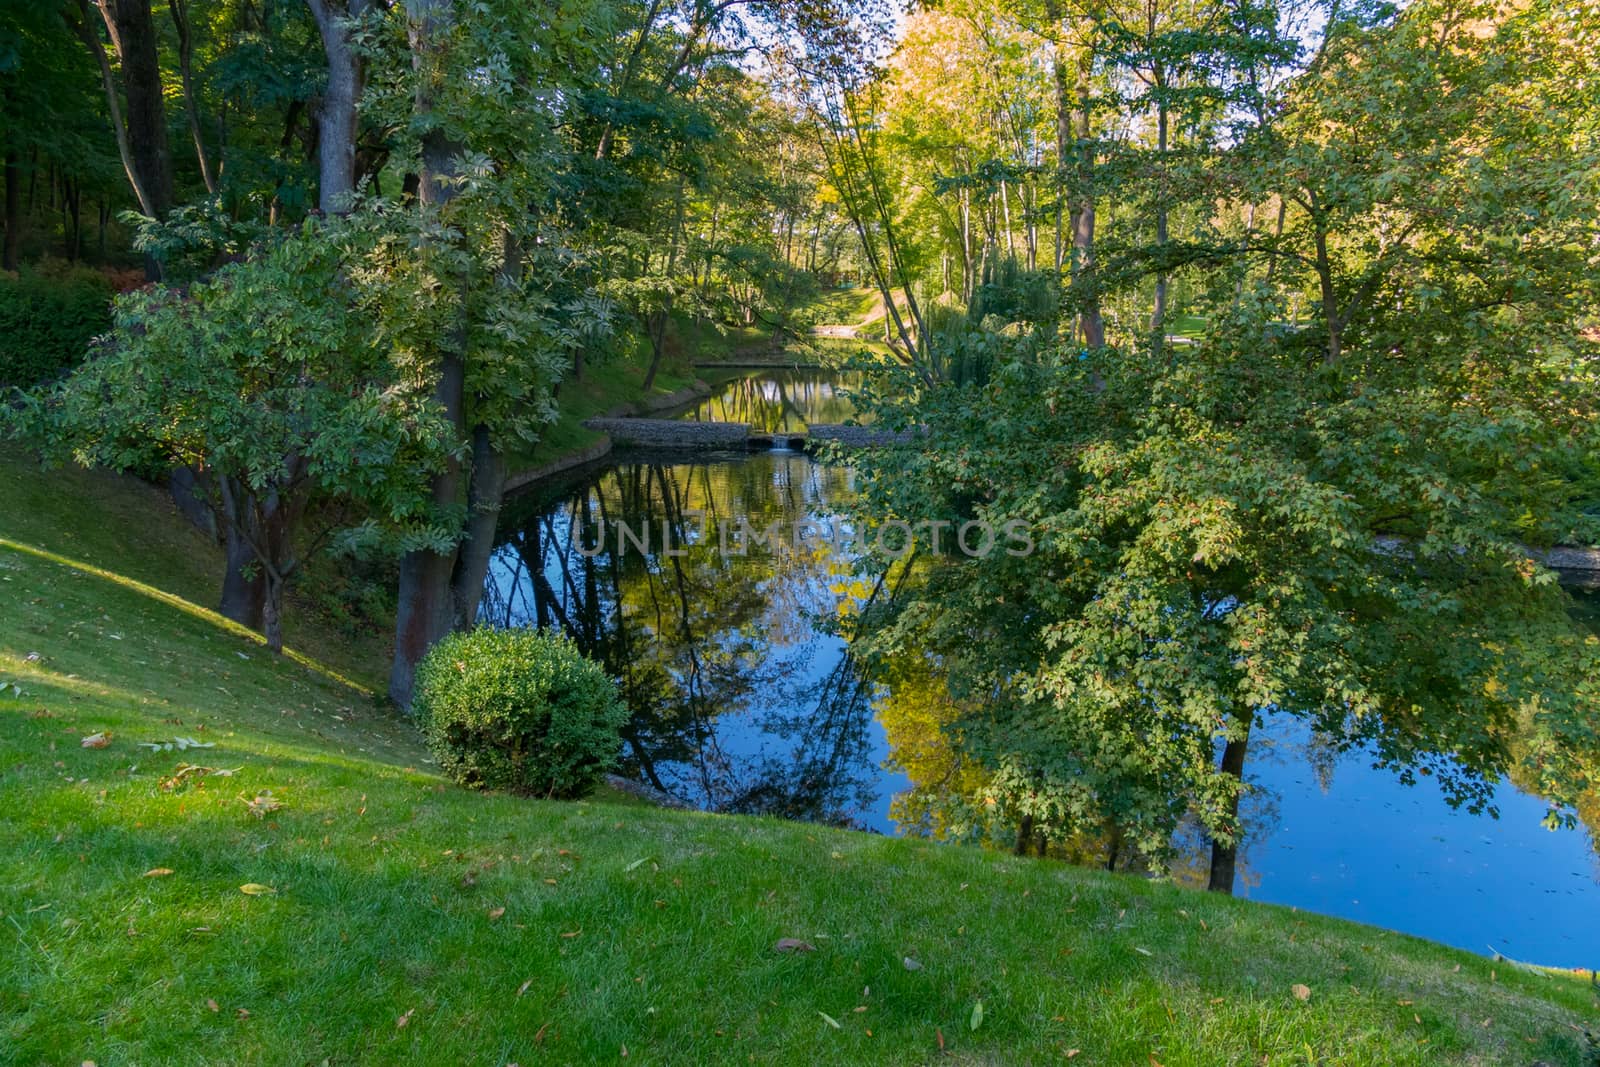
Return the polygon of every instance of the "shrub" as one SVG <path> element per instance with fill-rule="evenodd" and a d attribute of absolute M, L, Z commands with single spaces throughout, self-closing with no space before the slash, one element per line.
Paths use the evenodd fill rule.
<path fill-rule="evenodd" d="M 585 794 L 599 774 L 613 764 L 621 746 L 620 730 L 629 714 L 601 666 L 583 656 L 569 638 L 543 631 L 482 629 L 449 636 L 430 651 L 417 669 L 413 707 L 430 747 L 446 773 L 460 783 L 481 788 L 501 788 L 543 796 L 570 797 Z"/>
<path fill-rule="evenodd" d="M 112 285 L 104 276 L 85 267 L 53 271 L 26 269 L 18 275 L 0 274 L 0 392 L 10 387 L 29 388 L 56 378 L 84 360 L 93 337 L 110 330 Z"/>

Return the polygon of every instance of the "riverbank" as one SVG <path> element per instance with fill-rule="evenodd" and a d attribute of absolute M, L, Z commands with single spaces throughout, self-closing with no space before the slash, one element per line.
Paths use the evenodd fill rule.
<path fill-rule="evenodd" d="M 1372 928 L 1043 861 L 779 821 L 654 810 L 618 794 L 565 804 L 469 793 L 438 778 L 410 725 L 382 710 L 329 635 L 290 620 L 298 658 L 281 659 L 206 609 L 220 561 L 156 495 L 113 479 L 66 480 L 8 462 L 0 518 L 0 678 L 0 908 L 15 943 L 0 960 L 0 1062 L 45 1062 L 495 1062 L 638 1062 L 817 1063 L 1034 1062 L 1189 1065 L 1241 1062 L 1588 1064 L 1581 1031 L 1597 1005 L 1587 980 L 1493 961 Z M 152 750 L 181 736 L 212 748 Z"/>
<path fill-rule="evenodd" d="M 676 316 L 668 331 L 665 354 L 650 389 L 643 388 L 649 356 L 633 352 L 586 366 L 581 377 L 563 380 L 557 396 L 559 419 L 544 431 L 538 444 L 523 454 L 511 457 L 507 491 L 516 491 L 563 472 L 603 458 L 611 448 L 604 434 L 584 427 L 585 422 L 594 418 L 652 414 L 685 407 L 709 394 L 710 386 L 703 378 L 715 376 L 717 365 L 735 362 L 741 354 L 766 351 L 772 342 L 769 334 L 760 329 L 719 329 Z"/>
<path fill-rule="evenodd" d="M 560 416 L 528 453 L 513 457 L 507 492 L 516 492 L 605 458 L 613 448 L 608 435 L 585 424 L 597 419 L 662 416 L 680 412 L 711 395 L 717 385 L 744 372 L 793 368 L 798 365 L 834 366 L 857 361 L 863 354 L 889 363 L 893 357 L 882 342 L 853 339 L 883 315 L 881 299 L 867 289 L 827 291 L 795 314 L 799 323 L 846 321 L 844 340 L 831 339 L 827 326 L 810 327 L 823 333 L 791 339 L 787 347 L 778 345 L 770 331 L 762 328 L 719 328 L 683 317 L 673 318 L 666 340 L 666 352 L 650 389 L 643 386 L 648 357 L 643 351 L 586 367 L 582 377 L 563 381 L 557 399 Z"/>

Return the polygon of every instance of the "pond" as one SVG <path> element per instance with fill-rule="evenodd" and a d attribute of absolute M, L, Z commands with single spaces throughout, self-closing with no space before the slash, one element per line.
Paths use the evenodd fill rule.
<path fill-rule="evenodd" d="M 856 489 L 853 471 L 816 462 L 801 452 L 778 451 L 705 456 L 635 456 L 509 503 L 483 604 L 486 621 L 496 625 L 561 626 L 620 679 L 634 716 L 626 738 L 623 772 L 712 811 L 772 814 L 898 834 L 890 803 L 912 782 L 895 764 L 881 715 L 886 691 L 865 678 L 836 624 L 878 591 L 853 571 L 849 553 L 794 531 L 825 529 Z M 1330 758 L 1292 724 L 1269 721 L 1257 733 L 1247 839 L 1236 890 L 1241 895 L 1367 922 L 1485 953 L 1562 966 L 1595 966 L 1600 953 L 1600 865 L 1586 829 L 1544 831 L 1542 801 L 1504 782 L 1495 795 L 1500 818 L 1452 810 L 1428 780 L 1409 788 L 1356 752 Z M 836 398 L 820 388 L 793 406 L 793 418 L 811 418 Z M 776 522 L 782 546 L 762 539 Z"/>
<path fill-rule="evenodd" d="M 846 394 L 862 384 L 862 375 L 858 372 L 797 368 L 767 371 L 758 375 L 737 377 L 716 386 L 713 393 L 683 417 L 698 421 L 747 423 L 758 433 L 802 432 L 810 424 L 840 424 L 858 415 Z"/>

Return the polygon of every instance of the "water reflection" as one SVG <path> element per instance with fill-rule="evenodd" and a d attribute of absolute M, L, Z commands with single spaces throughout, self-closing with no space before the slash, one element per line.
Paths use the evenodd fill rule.
<path fill-rule="evenodd" d="M 888 796 L 904 784 L 879 769 L 887 748 L 871 710 L 874 694 L 836 623 L 874 591 L 851 575 L 851 561 L 818 544 L 747 544 L 743 556 L 724 551 L 716 530 L 723 521 L 786 529 L 833 518 L 832 504 L 851 492 L 851 471 L 815 463 L 800 453 L 775 452 L 699 462 L 634 462 L 604 470 L 556 498 L 535 501 L 507 515 L 482 604 L 486 619 L 496 625 L 561 626 L 620 680 L 634 716 L 626 736 L 627 772 L 710 810 L 765 814 L 887 829 Z M 616 522 L 626 520 L 633 535 L 617 540 Z"/>
<path fill-rule="evenodd" d="M 638 459 L 587 476 L 562 491 L 510 503 L 483 602 L 485 618 L 496 625 L 561 626 L 621 680 L 634 715 L 627 733 L 624 771 L 702 807 L 941 836 L 944 800 L 981 797 L 984 776 L 954 756 L 942 728 L 948 696 L 936 669 L 915 654 L 890 665 L 875 684 L 866 678 L 840 631 L 842 621 L 876 592 L 843 558 L 817 544 L 798 551 L 753 544 L 744 556 L 723 553 L 715 531 L 721 521 L 760 527 L 828 521 L 854 493 L 852 471 L 783 451 L 698 460 Z M 1547 964 L 1593 966 L 1600 957 L 1600 870 L 1584 829 L 1547 832 L 1538 826 L 1544 802 L 1506 782 L 1490 798 L 1501 819 L 1450 808 L 1434 783 L 1405 786 L 1361 749 L 1341 751 L 1308 733 L 1302 723 L 1268 717 L 1257 732 L 1238 893 L 1390 927 L 1481 952 L 1489 949 Z M 648 552 L 597 533 L 623 519 L 648 534 Z M 1594 808 L 1579 808 L 1592 826 L 1600 821 Z M 1581 606 L 1595 618 L 1596 597 Z M 1183 881 L 1182 858 L 1171 874 Z"/>
<path fill-rule="evenodd" d="M 1273 805 L 1273 817 L 1248 843 L 1236 894 L 1392 928 L 1481 953 L 1493 950 L 1514 958 L 1552 965 L 1594 967 L 1600 956 L 1600 862 L 1584 827 L 1547 831 L 1540 826 L 1546 803 L 1506 782 L 1494 789 L 1492 800 L 1499 819 L 1451 808 L 1431 782 L 1406 787 L 1362 751 L 1316 756 L 1317 742 L 1299 722 L 1269 718 L 1251 783 Z"/>
<path fill-rule="evenodd" d="M 863 376 L 856 372 L 795 369 L 764 372 L 758 376 L 738 378 L 718 386 L 717 391 L 684 417 L 694 420 L 749 423 L 753 430 L 764 433 L 802 432 L 811 424 L 839 424 L 858 416 L 847 394 L 861 386 Z"/>

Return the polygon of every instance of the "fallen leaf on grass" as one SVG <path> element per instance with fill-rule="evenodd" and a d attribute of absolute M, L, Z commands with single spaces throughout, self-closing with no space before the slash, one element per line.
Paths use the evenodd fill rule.
<path fill-rule="evenodd" d="M 969 1026 L 970 1030 L 975 1031 L 981 1026 L 984 1016 L 983 1002 L 980 1000 L 975 1003 L 970 1015 L 969 1022 Z"/>
<path fill-rule="evenodd" d="M 248 895 L 254 896 L 276 894 L 275 888 L 261 884 L 255 883 L 247 883 L 240 886 L 240 891 Z"/>
<path fill-rule="evenodd" d="M 89 749 L 103 749 L 109 745 L 113 736 L 111 731 L 104 731 L 85 736 L 80 743 L 82 748 Z"/>
<path fill-rule="evenodd" d="M 236 1009 L 236 1018 L 240 1020 L 246 1020 L 251 1017 L 251 1013 L 247 1008 L 240 1008 Z"/>
<path fill-rule="evenodd" d="M 1308 1001 L 1313 993 L 1307 985 L 1297 983 L 1292 986 L 1291 990 L 1296 999 L 1303 1001 Z"/>
<path fill-rule="evenodd" d="M 534 980 L 530 978 L 520 985 L 516 994 L 519 998 L 523 996 L 531 986 Z"/>
<path fill-rule="evenodd" d="M 1066 1051 L 1066 1058 L 1071 1059 L 1081 1054 L 1081 1049 L 1073 1048 Z"/>
<path fill-rule="evenodd" d="M 169 876 L 175 872 L 171 869 L 162 867 L 156 867 L 145 872 L 141 877 L 148 878 L 153 878 Z"/>
<path fill-rule="evenodd" d="M 834 1029 L 842 1029 L 841 1024 L 826 1013 L 819 1010 L 818 1013 L 823 1020 Z"/>
<path fill-rule="evenodd" d="M 922 964 L 916 960 L 910 957 L 904 957 L 902 962 L 904 967 L 907 971 L 919 971 L 923 969 Z"/>
<path fill-rule="evenodd" d="M 216 1013 L 220 1011 L 220 1007 L 215 999 L 207 998 L 206 1005 L 211 1012 Z"/>
<path fill-rule="evenodd" d="M 625 873 L 634 871 L 648 861 L 650 857 L 643 857 L 632 862 L 624 868 Z"/>
<path fill-rule="evenodd" d="M 506 911 L 506 907 L 497 907 L 488 911 L 488 917 L 491 922 L 496 921 L 503 917 Z"/>
<path fill-rule="evenodd" d="M 1153 952 L 1141 947 L 1135 947 L 1134 951 L 1142 955 L 1149 957 L 1153 957 Z"/>
<path fill-rule="evenodd" d="M 280 810 L 283 806 L 281 801 L 274 797 L 270 790 L 265 790 L 253 798 L 246 798 L 242 794 L 238 797 L 246 806 L 249 813 L 259 819 L 263 818 L 268 814 Z"/>
<path fill-rule="evenodd" d="M 808 942 L 797 938 L 782 938 L 775 942 L 773 946 L 774 951 L 782 953 L 807 953 L 815 951 L 815 946 Z"/>
<path fill-rule="evenodd" d="M 566 939 L 576 938 L 582 934 L 581 929 L 573 931 L 561 933 L 559 937 Z"/>
<path fill-rule="evenodd" d="M 414 1013 L 415 1008 L 409 1010 L 396 1019 L 396 1029 L 402 1029 L 408 1026 Z"/>

